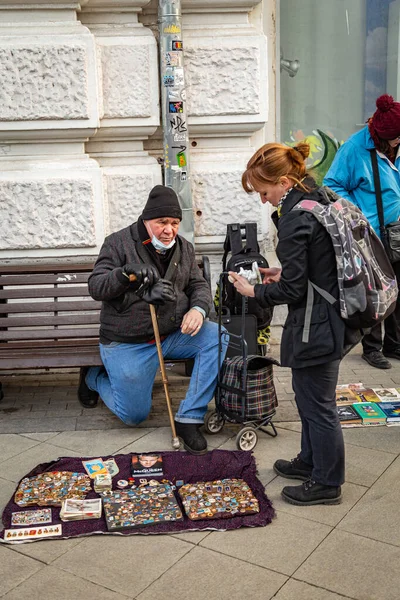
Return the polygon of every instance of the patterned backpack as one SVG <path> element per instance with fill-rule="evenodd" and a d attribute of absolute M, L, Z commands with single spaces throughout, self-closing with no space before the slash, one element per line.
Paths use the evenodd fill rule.
<path fill-rule="evenodd" d="M 321 202 L 305 199 L 301 201 L 292 209 L 310 212 L 328 232 L 332 241 L 336 257 L 339 293 L 340 314 L 347 326 L 353 329 L 368 329 L 381 322 L 394 311 L 398 294 L 398 288 L 394 272 L 383 246 L 367 219 L 359 209 L 349 201 L 339 196 L 328 187 L 319 188 Z M 307 299 L 305 322 L 302 341 L 306 344 L 309 340 L 310 323 L 315 290 L 329 303 L 334 304 L 337 300 L 330 294 L 309 281 Z"/>

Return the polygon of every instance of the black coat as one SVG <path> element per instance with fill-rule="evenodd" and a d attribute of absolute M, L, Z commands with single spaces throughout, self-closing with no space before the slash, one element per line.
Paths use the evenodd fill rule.
<path fill-rule="evenodd" d="M 143 263 L 155 265 L 151 255 L 143 244 L 139 236 L 137 222 L 130 226 L 112 234 L 105 239 L 92 273 L 88 280 L 89 292 L 95 300 L 102 301 L 100 339 L 131 343 L 142 343 L 153 339 L 154 335 L 149 306 L 130 287 L 129 281 L 122 273 L 122 267 L 129 263 Z M 189 309 L 195 306 L 202 308 L 208 316 L 212 303 L 210 288 L 196 262 L 194 247 L 184 238 L 178 235 L 167 271 L 164 278 L 172 282 L 177 299 L 158 308 L 157 312 L 160 335 L 167 335 L 179 329 L 184 316 Z"/>
<path fill-rule="evenodd" d="M 278 230 L 278 243 L 276 252 L 282 267 L 281 281 L 265 285 L 260 284 L 255 286 L 256 297 L 261 306 L 288 305 L 288 316 L 283 329 L 281 345 L 281 364 L 288 367 L 299 368 L 321 364 L 341 358 L 344 353 L 346 327 L 339 314 L 339 302 L 331 305 L 317 293 L 314 294 L 309 343 L 302 342 L 308 284 L 308 280 L 330 293 L 335 298 L 339 297 L 335 254 L 330 236 L 311 213 L 291 210 L 303 197 L 319 201 L 318 191 L 307 192 L 294 188 L 284 201 L 280 219 L 275 211 L 272 217 Z"/>

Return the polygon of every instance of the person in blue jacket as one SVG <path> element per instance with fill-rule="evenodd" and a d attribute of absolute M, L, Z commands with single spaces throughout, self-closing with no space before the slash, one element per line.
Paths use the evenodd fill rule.
<path fill-rule="evenodd" d="M 331 166 L 324 180 L 324 184 L 359 207 L 370 222 L 376 233 L 380 236 L 380 231 L 371 156 L 371 150 L 376 148 L 381 186 L 385 226 L 400 219 L 400 104 L 387 94 L 379 97 L 376 102 L 377 109 L 364 128 L 350 137 L 339 149 Z M 392 368 L 388 358 L 400 359 L 400 303 L 398 298 L 396 309 L 384 322 L 384 337 L 382 342 L 382 329 L 381 324 L 376 325 L 362 340 L 363 348 L 362 358 L 374 367 L 384 369 Z M 400 281 L 400 261 L 392 264 L 398 281 Z"/>

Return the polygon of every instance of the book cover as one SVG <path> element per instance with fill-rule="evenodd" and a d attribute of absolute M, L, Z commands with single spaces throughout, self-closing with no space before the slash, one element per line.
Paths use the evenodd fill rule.
<path fill-rule="evenodd" d="M 357 400 L 355 395 L 353 391 L 350 386 L 356 384 L 346 384 L 342 385 L 338 385 L 336 388 L 336 401 L 338 405 L 345 405 L 352 404 Z"/>
<path fill-rule="evenodd" d="M 379 407 L 376 403 L 369 402 L 367 403 L 354 403 L 353 407 L 356 411 L 361 417 L 364 425 L 383 424 L 386 422 L 386 415 Z"/>
<path fill-rule="evenodd" d="M 394 422 L 400 422 L 400 401 L 396 402 L 382 402 L 379 406 L 385 414 L 387 418 L 387 423 Z"/>
<path fill-rule="evenodd" d="M 356 397 L 355 402 L 370 402 L 377 403 L 381 402 L 380 398 L 379 398 L 372 388 L 361 388 L 354 391 L 355 399 Z"/>
<path fill-rule="evenodd" d="M 400 401 L 400 395 L 398 391 L 394 388 L 373 388 L 374 391 L 382 402 Z"/>
<path fill-rule="evenodd" d="M 362 425 L 362 419 L 355 409 L 350 404 L 345 406 L 337 406 L 338 416 L 339 414 L 339 419 L 342 424 L 353 425 Z"/>
<path fill-rule="evenodd" d="M 146 454 L 133 454 L 131 460 L 131 469 L 132 477 L 147 478 L 147 477 L 151 478 L 163 476 L 163 464 L 162 455 L 158 453 L 150 453 Z"/>

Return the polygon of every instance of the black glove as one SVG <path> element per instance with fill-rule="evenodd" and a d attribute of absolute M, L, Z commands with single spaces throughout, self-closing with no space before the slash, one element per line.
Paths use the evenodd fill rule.
<path fill-rule="evenodd" d="M 161 306 L 168 302 L 172 302 L 176 300 L 176 296 L 171 282 L 167 280 L 163 279 L 159 279 L 153 286 L 144 291 L 144 293 L 140 295 L 144 301 L 150 304 L 157 306 Z"/>
<path fill-rule="evenodd" d="M 136 281 L 131 283 L 131 287 L 135 289 L 139 289 L 143 284 L 143 290 L 147 289 L 156 283 L 160 278 L 157 270 L 154 266 L 147 264 L 142 263 L 142 264 L 131 263 L 124 266 L 123 269 L 123 273 L 129 277 L 129 275 L 135 275 Z"/>

